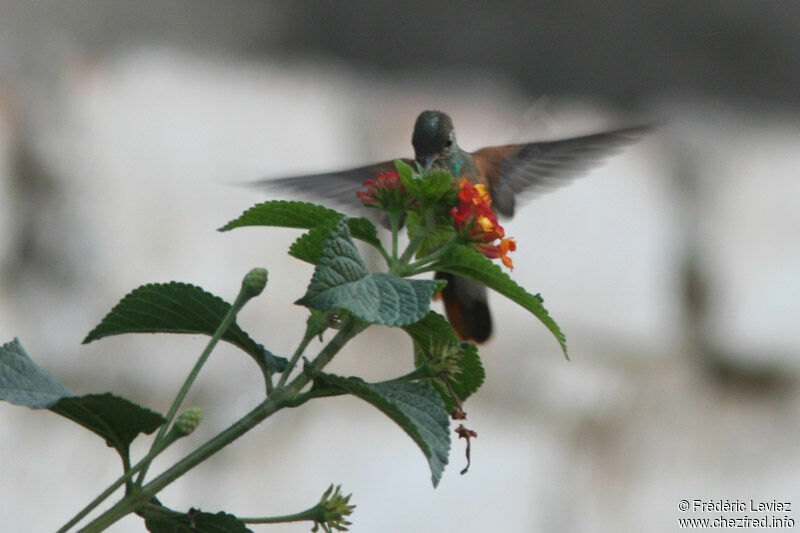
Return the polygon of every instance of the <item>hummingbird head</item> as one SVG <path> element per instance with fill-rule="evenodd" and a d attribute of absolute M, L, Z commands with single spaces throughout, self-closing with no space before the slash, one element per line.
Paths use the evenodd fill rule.
<path fill-rule="evenodd" d="M 437 159 L 448 157 L 456 147 L 455 132 L 451 118 L 445 113 L 437 111 L 424 111 L 417 117 L 411 141 L 415 151 L 415 159 L 424 169 L 428 169 Z"/>

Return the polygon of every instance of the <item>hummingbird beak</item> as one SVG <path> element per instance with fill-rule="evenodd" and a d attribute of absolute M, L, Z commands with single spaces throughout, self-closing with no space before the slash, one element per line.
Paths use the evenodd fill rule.
<path fill-rule="evenodd" d="M 439 157 L 438 154 L 428 154 L 422 155 L 417 157 L 416 160 L 423 169 L 424 170 L 428 170 L 434 162 Z"/>

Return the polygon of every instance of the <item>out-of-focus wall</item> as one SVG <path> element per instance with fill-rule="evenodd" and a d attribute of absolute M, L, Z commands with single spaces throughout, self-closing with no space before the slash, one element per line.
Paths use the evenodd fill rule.
<path fill-rule="evenodd" d="M 291 353 L 301 334 L 306 313 L 291 303 L 302 294 L 312 270 L 284 254 L 298 232 L 247 228 L 220 235 L 217 228 L 266 195 L 232 185 L 249 179 L 336 168 L 411 154 L 410 129 L 419 110 L 437 107 L 453 115 L 463 148 L 589 132 L 652 116 L 664 122 L 659 131 L 564 190 L 531 201 L 505 228 L 519 243 L 512 276 L 544 300 L 567 334 L 573 360 L 566 363 L 549 333 L 521 308 L 492 294 L 498 333 L 482 350 L 487 384 L 469 403 L 470 426 L 478 431 L 470 474 L 460 477 L 463 443 L 456 442 L 441 487 L 431 490 L 424 459 L 401 431 L 355 399 L 321 402 L 273 419 L 163 492 L 165 504 L 252 516 L 287 513 L 310 505 L 330 482 L 342 483 L 357 505 L 352 531 L 540 531 L 676 530 L 680 513 L 680 499 L 792 500 L 799 471 L 798 339 L 791 326 L 800 315 L 798 145 L 800 123 L 778 104 L 768 108 L 751 102 L 656 94 L 625 110 L 597 99 L 526 93 L 510 74 L 455 69 L 389 71 L 288 47 L 300 16 L 284 6 L 258 7 L 242 1 L 223 15 L 205 3 L 196 11 L 179 2 L 159 8 L 31 8 L 16 1 L 2 6 L 0 70 L 0 343 L 19 337 L 33 359 L 78 393 L 112 390 L 162 412 L 205 341 L 194 337 L 122 336 L 82 346 L 79 342 L 122 295 L 142 283 L 175 279 L 195 283 L 229 300 L 244 273 L 255 265 L 268 267 L 271 281 L 262 297 L 248 305 L 240 323 L 277 354 Z M 0 409 L 0 515 L 4 531 L 55 530 L 118 475 L 118 461 L 99 439 L 55 416 L 1 404 Z M 182 441 L 166 454 L 162 467 L 259 402 L 260 388 L 247 360 L 226 347 L 212 357 L 188 403 L 203 407 L 207 417 L 190 444 Z M 374 327 L 335 362 L 335 371 L 381 379 L 410 369 L 410 346 L 402 333 Z M 241 52 L 262 31 L 268 44 L 285 46 L 273 55 Z M 141 521 L 129 516 L 114 531 L 142 531 Z M 306 531 L 307 525 L 275 530 Z"/>

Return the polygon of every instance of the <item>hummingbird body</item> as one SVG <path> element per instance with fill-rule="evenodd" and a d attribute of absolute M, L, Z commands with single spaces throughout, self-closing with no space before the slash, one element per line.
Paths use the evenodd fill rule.
<path fill-rule="evenodd" d="M 526 143 L 487 147 L 473 152 L 465 151 L 458 146 L 452 120 L 447 114 L 437 111 L 424 111 L 417 117 L 412 136 L 412 143 L 415 153 L 414 160 L 402 159 L 409 164 L 417 163 L 424 169 L 444 169 L 457 178 L 464 178 L 475 184 L 483 184 L 490 193 L 493 209 L 500 214 L 509 217 L 513 216 L 518 197 L 540 193 L 566 184 L 599 163 L 622 147 L 637 140 L 652 128 L 641 126 L 555 141 Z M 491 315 L 488 307 L 486 287 L 474 280 L 437 271 L 434 277 L 448 281 L 441 293 L 448 319 L 461 339 L 482 342 L 488 339 L 492 331 Z M 356 194 L 364 181 L 377 175 L 395 170 L 394 160 L 336 172 L 260 181 L 256 185 L 274 187 L 287 187 L 312 196 L 331 199 L 349 206 L 361 206 Z"/>
<path fill-rule="evenodd" d="M 476 184 L 484 182 L 483 176 L 479 171 L 470 153 L 463 150 L 456 146 L 453 154 L 446 158 L 438 159 L 433 163 L 432 168 L 446 170 L 455 177 L 460 178 L 465 178 Z"/>

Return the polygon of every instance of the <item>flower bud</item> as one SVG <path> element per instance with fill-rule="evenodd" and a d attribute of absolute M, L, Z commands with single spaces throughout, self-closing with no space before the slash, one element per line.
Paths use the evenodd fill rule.
<path fill-rule="evenodd" d="M 349 502 L 352 495 L 344 496 L 341 492 L 341 486 L 335 486 L 331 485 L 324 493 L 318 505 L 322 513 L 322 518 L 321 522 L 338 531 L 347 531 L 347 526 L 352 524 L 346 518 L 351 515 L 356 505 L 350 505 Z M 315 522 L 320 523 L 320 521 Z"/>
<path fill-rule="evenodd" d="M 201 422 L 203 417 L 203 413 L 202 409 L 195 407 L 186 410 L 178 417 L 175 423 L 175 428 L 181 435 L 185 436 L 191 434 Z"/>
<path fill-rule="evenodd" d="M 266 285 L 268 276 L 267 270 L 263 268 L 255 268 L 248 272 L 242 281 L 242 291 L 247 298 L 252 298 L 259 295 L 264 289 Z"/>

